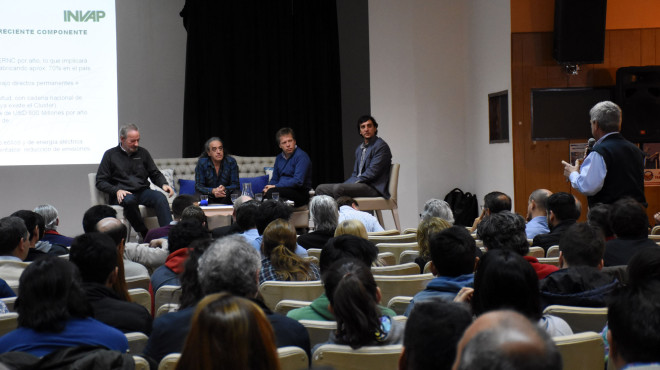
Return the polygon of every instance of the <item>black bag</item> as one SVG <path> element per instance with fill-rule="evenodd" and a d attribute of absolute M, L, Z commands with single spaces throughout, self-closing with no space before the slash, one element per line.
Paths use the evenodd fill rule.
<path fill-rule="evenodd" d="M 472 226 L 475 218 L 478 218 L 478 203 L 476 195 L 472 194 L 469 192 L 464 193 L 460 188 L 455 188 L 446 195 L 444 199 L 449 205 L 451 207 L 455 220 L 454 224 L 464 226 Z"/>

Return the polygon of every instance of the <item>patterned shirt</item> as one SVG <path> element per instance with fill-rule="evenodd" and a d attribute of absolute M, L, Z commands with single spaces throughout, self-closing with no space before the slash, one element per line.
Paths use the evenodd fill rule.
<path fill-rule="evenodd" d="M 195 170 L 195 188 L 198 193 L 213 196 L 212 190 L 220 185 L 225 185 L 227 197 L 233 190 L 239 190 L 239 168 L 235 159 L 230 156 L 225 156 L 221 162 L 219 173 L 216 175 L 215 168 L 211 159 L 207 157 L 203 157 L 199 159 Z"/>
<path fill-rule="evenodd" d="M 283 281 L 278 275 L 269 258 L 263 258 L 262 261 L 262 266 L 259 275 L 259 285 L 265 281 Z M 314 263 L 310 263 L 310 280 L 320 280 L 320 274 L 319 267 Z"/>

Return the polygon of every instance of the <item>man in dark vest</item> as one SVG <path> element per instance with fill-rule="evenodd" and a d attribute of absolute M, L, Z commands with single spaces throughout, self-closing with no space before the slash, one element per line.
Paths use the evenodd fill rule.
<path fill-rule="evenodd" d="M 644 193 L 644 183 L 643 179 L 644 165 L 644 154 L 638 147 L 623 138 L 619 132 L 621 125 L 621 109 L 615 104 L 609 101 L 603 101 L 595 105 L 590 111 L 590 118 L 592 135 L 596 141 L 592 151 L 587 155 L 582 166 L 577 160 L 575 165 L 562 161 L 564 168 L 564 175 L 570 180 L 572 187 L 576 189 L 588 197 L 588 202 L 590 207 L 597 203 L 611 204 L 624 197 L 631 197 L 642 204 L 647 205 Z"/>

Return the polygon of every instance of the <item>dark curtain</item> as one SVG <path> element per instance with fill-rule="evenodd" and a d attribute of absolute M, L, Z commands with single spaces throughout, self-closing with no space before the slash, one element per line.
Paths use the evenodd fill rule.
<path fill-rule="evenodd" d="M 272 156 L 281 152 L 275 140 L 275 133 L 279 128 L 288 126 L 294 129 L 298 146 L 310 155 L 313 165 L 313 184 L 343 181 L 339 54 L 336 5 L 334 0 L 280 0 L 258 1 L 187 0 L 181 13 L 187 32 L 187 44 L 183 142 L 183 157 L 192 157 L 200 154 L 204 143 L 210 136 L 219 136 L 230 154 L 245 156 Z"/>

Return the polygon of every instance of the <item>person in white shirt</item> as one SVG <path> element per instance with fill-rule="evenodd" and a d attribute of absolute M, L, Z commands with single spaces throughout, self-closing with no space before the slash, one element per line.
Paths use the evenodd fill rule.
<path fill-rule="evenodd" d="M 339 224 L 345 220 L 356 219 L 362 222 L 368 232 L 373 232 L 384 231 L 377 218 L 366 212 L 360 211 L 358 203 L 352 197 L 342 196 L 337 199 L 337 203 L 339 208 Z"/>

